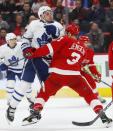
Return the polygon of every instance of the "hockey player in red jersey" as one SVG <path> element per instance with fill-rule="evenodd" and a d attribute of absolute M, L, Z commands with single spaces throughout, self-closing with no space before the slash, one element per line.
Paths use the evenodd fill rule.
<path fill-rule="evenodd" d="M 113 99 L 113 43 L 112 41 L 109 47 L 108 55 L 109 69 L 110 74 L 112 78 L 112 101 Z"/>
<path fill-rule="evenodd" d="M 99 83 L 101 79 L 101 74 L 97 71 L 96 66 L 93 59 L 94 57 L 94 52 L 93 50 L 89 48 L 90 44 L 90 40 L 88 36 L 82 36 L 78 39 L 85 44 L 86 48 L 86 54 L 85 58 L 82 63 L 81 74 L 81 75 L 85 77 L 85 78 L 88 82 L 93 90 L 93 92 L 97 97 L 100 101 L 101 103 L 105 103 L 107 101 L 104 99 L 100 97 L 102 96 L 100 96 L 96 87 L 96 82 L 97 82 Z M 86 66 L 87 64 L 88 68 L 92 74 L 95 78 L 95 79 L 89 74 L 87 73 L 84 67 Z"/>
<path fill-rule="evenodd" d="M 33 58 L 45 56 L 52 53 L 53 55 L 50 65 L 49 73 L 50 71 L 51 73 L 51 74 L 45 82 L 44 84 L 45 88 L 45 93 L 41 87 L 40 93 L 37 95 L 36 102 L 34 105 L 34 110 L 31 115 L 23 120 L 24 125 L 28 124 L 35 123 L 41 118 L 40 113 L 45 103 L 49 98 L 50 96 L 55 95 L 58 90 L 62 88 L 62 86 L 68 86 L 78 93 L 80 96 L 84 97 L 84 98 L 86 101 L 92 108 L 95 112 L 95 113 L 99 113 L 103 108 L 103 107 L 100 102 L 94 94 L 88 84 L 86 80 L 82 77 L 80 73 L 81 69 L 81 64 L 86 54 L 86 49 L 85 45 L 81 42 L 77 40 L 76 39 L 77 34 L 78 36 L 79 30 L 77 26 L 72 24 L 73 25 L 69 25 L 66 29 L 67 35 L 64 36 L 54 41 L 49 44 L 42 46 L 44 47 L 38 48 L 36 51 L 33 47 L 32 49 L 27 49 L 24 53 L 24 57 L 28 59 L 33 59 Z M 104 112 L 102 112 L 102 114 L 100 117 L 103 123 L 105 123 L 110 124 L 112 121 L 112 119 L 108 118 Z"/>

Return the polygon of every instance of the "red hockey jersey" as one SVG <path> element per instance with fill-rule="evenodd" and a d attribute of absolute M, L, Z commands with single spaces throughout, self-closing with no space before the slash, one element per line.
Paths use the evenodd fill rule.
<path fill-rule="evenodd" d="M 86 48 L 83 43 L 79 42 L 79 41 L 72 38 L 73 37 L 66 36 L 64 36 L 58 39 L 56 40 L 58 41 L 54 41 L 49 44 L 45 45 L 42 47 L 37 49 L 34 54 L 36 56 L 34 57 L 39 57 L 47 55 L 52 53 L 53 55 L 50 65 L 50 69 L 49 70 L 50 72 L 54 72 L 59 74 L 68 75 L 80 75 L 81 65 L 82 62 L 85 56 L 86 52 Z"/>
<path fill-rule="evenodd" d="M 113 77 L 113 42 L 112 42 L 109 47 L 108 56 L 108 58 L 109 66 L 110 73 Z"/>
<path fill-rule="evenodd" d="M 86 51 L 85 59 L 84 59 L 82 63 L 82 67 L 86 66 L 87 64 L 89 68 L 89 69 L 91 72 L 91 73 L 96 75 L 99 74 L 96 68 L 96 65 L 94 63 L 94 59 L 93 61 L 94 55 L 94 51 L 92 49 L 88 48 Z"/>
<path fill-rule="evenodd" d="M 111 77 L 112 75 L 112 80 L 113 78 L 113 42 L 112 42 L 109 47 L 108 55 L 109 69 Z M 112 81 L 112 101 L 113 99 L 113 80 Z"/>

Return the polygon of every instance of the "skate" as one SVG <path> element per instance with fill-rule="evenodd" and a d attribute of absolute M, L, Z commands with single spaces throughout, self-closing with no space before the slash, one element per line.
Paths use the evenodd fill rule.
<path fill-rule="evenodd" d="M 99 94 L 98 99 L 102 104 L 105 103 L 107 102 L 105 101 L 107 100 L 103 99 Z"/>
<path fill-rule="evenodd" d="M 40 115 L 41 110 L 40 109 L 37 111 L 32 111 L 30 115 L 31 116 L 26 117 L 22 122 L 22 126 L 25 126 L 37 123 L 41 118 L 41 113 Z"/>
<path fill-rule="evenodd" d="M 100 116 L 101 119 L 103 124 L 107 127 L 107 128 L 111 126 L 113 120 L 112 119 L 107 117 L 105 113 L 106 112 L 102 112 Z M 100 110 L 99 113 L 101 112 Z"/>
<path fill-rule="evenodd" d="M 11 124 L 9 123 L 14 121 L 14 116 L 16 108 L 11 108 L 13 107 L 9 106 L 6 112 L 6 118 L 9 124 Z"/>
<path fill-rule="evenodd" d="M 34 110 L 34 102 L 32 102 L 28 97 L 27 99 L 30 104 L 29 107 L 29 108 L 30 113 L 31 115 Z"/>

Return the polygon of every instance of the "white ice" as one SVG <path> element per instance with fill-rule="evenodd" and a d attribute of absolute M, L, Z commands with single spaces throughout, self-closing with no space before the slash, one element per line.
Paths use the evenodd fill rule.
<path fill-rule="evenodd" d="M 93 119 L 96 115 L 93 111 L 86 103 L 82 98 L 50 98 L 48 102 L 46 104 L 44 109 L 42 113 L 42 118 L 39 122 L 39 123 L 32 125 L 23 127 L 21 124 L 22 119 L 28 116 L 29 114 L 28 107 L 29 105 L 26 99 L 23 100 L 19 105 L 15 114 L 15 121 L 10 125 L 8 125 L 8 124 L 5 117 L 7 107 L 6 102 L 6 100 L 2 99 L 0 101 L 0 131 L 111 131 L 111 130 L 113 131 L 113 126 L 109 128 L 105 128 L 100 119 L 97 120 L 92 126 L 84 127 L 80 127 L 72 125 L 72 121 L 74 120 L 80 122 L 89 121 Z M 106 111 L 107 115 L 113 119 L 113 105 Z M 106 98 L 108 104 L 111 100 L 111 98 Z M 106 105 L 107 104 L 103 105 L 106 106 Z"/>

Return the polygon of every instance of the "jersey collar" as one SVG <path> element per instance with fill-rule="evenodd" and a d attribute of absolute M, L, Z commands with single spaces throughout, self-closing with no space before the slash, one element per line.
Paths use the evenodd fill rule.
<path fill-rule="evenodd" d="M 6 45 L 11 49 L 14 49 L 16 47 L 17 43 L 16 43 L 14 47 L 12 48 L 9 46 L 9 44 Z"/>

